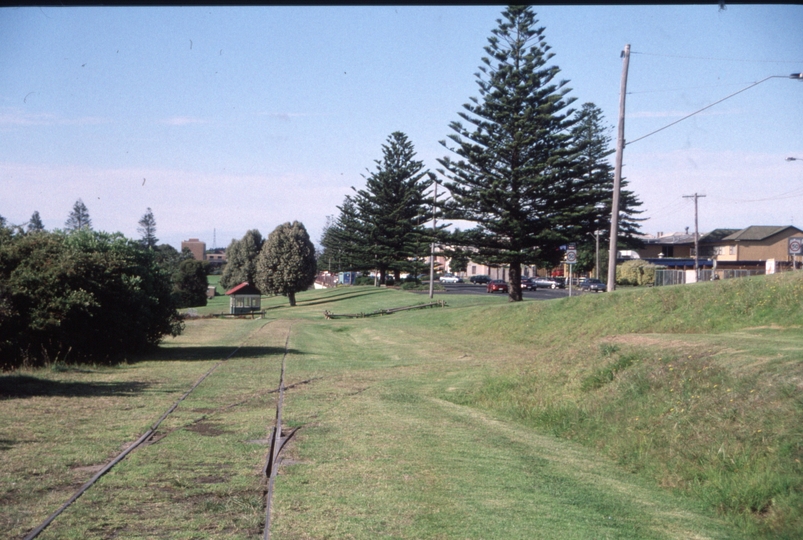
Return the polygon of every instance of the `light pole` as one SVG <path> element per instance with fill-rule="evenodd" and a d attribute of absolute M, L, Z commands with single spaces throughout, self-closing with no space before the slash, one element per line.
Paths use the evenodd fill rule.
<path fill-rule="evenodd" d="M 434 270 L 435 248 L 436 222 L 437 187 L 438 184 L 434 174 L 430 173 L 430 177 L 434 185 L 434 189 L 432 209 L 433 213 L 433 237 L 431 245 L 430 268 L 429 298 L 433 300 L 434 292 Z"/>

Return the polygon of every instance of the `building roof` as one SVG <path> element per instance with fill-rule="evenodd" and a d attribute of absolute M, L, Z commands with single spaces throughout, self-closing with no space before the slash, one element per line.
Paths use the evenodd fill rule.
<path fill-rule="evenodd" d="M 678 233 L 673 233 L 660 236 L 656 238 L 648 238 L 643 240 L 645 244 L 650 245 L 650 244 L 667 245 L 686 244 L 694 242 L 694 234 Z"/>
<path fill-rule="evenodd" d="M 261 291 L 259 291 L 256 287 L 252 285 L 247 282 L 244 282 L 225 292 L 226 295 L 261 295 Z"/>
<path fill-rule="evenodd" d="M 724 241 L 762 241 L 787 229 L 793 229 L 803 235 L 803 231 L 791 225 L 789 226 L 751 226 L 741 230 L 723 238 Z"/>
<path fill-rule="evenodd" d="M 709 243 L 718 242 L 731 235 L 740 231 L 737 229 L 733 229 L 719 228 L 707 233 L 702 234 L 699 239 L 699 243 Z"/>

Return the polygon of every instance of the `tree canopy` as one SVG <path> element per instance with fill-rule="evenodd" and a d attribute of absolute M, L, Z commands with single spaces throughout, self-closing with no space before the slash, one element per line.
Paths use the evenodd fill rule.
<path fill-rule="evenodd" d="M 456 121 L 449 124 L 453 132 L 442 144 L 458 158 L 439 158 L 451 198 L 442 205 L 447 218 L 472 222 L 473 227 L 461 233 L 456 240 L 473 248 L 473 260 L 494 265 L 509 265 L 510 300 L 521 300 L 521 264 L 555 264 L 564 257 L 561 246 L 594 231 L 604 210 L 605 188 L 609 179 L 606 174 L 587 174 L 580 168 L 583 162 L 580 157 L 588 142 L 581 144 L 583 132 L 577 127 L 596 119 L 591 113 L 579 114 L 569 106 L 576 100 L 569 96 L 568 80 L 558 80 L 559 68 L 549 64 L 553 56 L 533 11 L 527 6 L 509 6 L 488 41 L 477 77 L 480 97 L 471 99 L 459 116 L 466 124 Z"/>
<path fill-rule="evenodd" d="M 155 235 L 156 229 L 156 222 L 152 211 L 150 207 L 148 207 L 146 212 L 139 221 L 139 226 L 137 230 L 141 235 L 140 243 L 144 247 L 150 249 L 154 249 L 158 243 L 158 239 Z"/>
<path fill-rule="evenodd" d="M 349 218 L 353 224 L 352 234 L 359 238 L 363 253 L 362 260 L 379 270 L 379 283 L 384 283 L 386 274 L 390 269 L 397 281 L 402 271 L 411 269 L 411 259 L 418 255 L 417 251 L 422 244 L 426 245 L 431 237 L 425 227 L 432 212 L 426 204 L 427 190 L 432 181 L 422 162 L 415 159 L 414 147 L 403 132 L 393 132 L 382 147 L 383 159 L 375 161 L 376 169 L 367 176 L 365 189 L 356 190 L 356 195 L 348 203 L 354 203 L 348 208 Z"/>
<path fill-rule="evenodd" d="M 227 261 L 220 279 L 221 286 L 227 289 L 234 287 L 244 282 L 255 283 L 256 269 L 256 261 L 264 241 L 260 232 L 256 228 L 246 232 L 241 240 L 232 240 L 226 251 Z"/>
<path fill-rule="evenodd" d="M 307 290 L 314 283 L 317 271 L 314 246 L 303 224 L 297 221 L 285 223 L 277 227 L 268 237 L 264 243 L 256 263 L 257 270 L 255 284 L 263 294 L 279 294 L 287 296 L 292 307 L 296 305 L 295 293 Z"/>
<path fill-rule="evenodd" d="M 65 229 L 70 230 L 91 229 L 92 225 L 88 210 L 88 209 L 81 199 L 79 198 L 75 203 L 65 223 Z"/>
<path fill-rule="evenodd" d="M 176 335 L 182 330 L 182 323 L 171 298 L 171 279 L 157 266 L 152 252 L 142 250 L 136 242 L 125 238 L 122 234 L 97 232 L 85 228 L 70 232 L 41 232 L 37 234 L 13 234 L 6 228 L 0 233 L 0 357 L 4 369 L 59 361 L 70 362 L 113 362 L 156 345 L 166 335 Z"/>

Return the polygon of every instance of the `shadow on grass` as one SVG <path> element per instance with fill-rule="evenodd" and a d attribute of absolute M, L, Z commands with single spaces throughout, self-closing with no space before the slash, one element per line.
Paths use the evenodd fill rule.
<path fill-rule="evenodd" d="M 364 296 L 376 294 L 383 291 L 379 289 L 377 290 L 355 292 L 349 291 L 348 293 L 338 294 L 338 295 L 315 301 L 298 301 L 297 306 L 310 306 L 338 302 L 344 300 L 348 300 Z"/>
<path fill-rule="evenodd" d="M 7 376 L 0 376 L 0 399 L 25 398 L 39 396 L 84 397 L 119 396 L 130 396 L 145 391 L 150 385 L 149 383 L 133 381 L 129 382 L 81 382 L 55 381 L 24 375 L 11 375 Z"/>
<path fill-rule="evenodd" d="M 282 347 L 248 346 L 239 348 L 222 346 L 182 346 L 180 347 L 163 347 L 152 353 L 132 359 L 131 363 L 146 361 L 199 361 L 222 360 L 229 358 L 235 359 L 240 358 L 256 358 L 270 356 L 282 356 L 286 350 Z M 288 354 L 298 355 L 303 353 L 294 349 L 288 349 Z"/>

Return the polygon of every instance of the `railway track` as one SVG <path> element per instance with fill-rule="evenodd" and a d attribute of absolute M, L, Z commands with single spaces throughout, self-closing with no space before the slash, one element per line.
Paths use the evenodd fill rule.
<path fill-rule="evenodd" d="M 227 361 L 236 356 L 237 352 L 257 333 L 270 322 L 262 325 L 227 356 L 219 361 L 206 372 L 149 427 L 141 436 L 128 446 L 105 465 L 58 508 L 33 529 L 24 536 L 22 540 L 32 540 L 36 538 L 74 503 L 116 465 L 122 461 L 130 454 L 147 443 L 162 439 L 172 433 L 175 429 L 158 436 L 157 432 L 160 426 L 179 406 L 189 395 Z M 262 468 L 265 504 L 265 524 L 262 537 L 267 540 L 270 536 L 270 517 L 273 488 L 280 461 L 280 454 L 287 443 L 295 434 L 299 427 L 284 433 L 282 427 L 282 410 L 285 390 L 310 382 L 311 380 L 301 381 L 288 386 L 285 383 L 285 371 L 292 326 L 288 328 L 285 340 L 278 386 L 259 394 L 278 393 L 275 421 L 269 428 L 269 450 Z M 222 411 L 240 405 L 256 397 L 256 395 L 218 409 Z M 183 429 L 208 417 L 208 414 L 179 428 Z"/>

